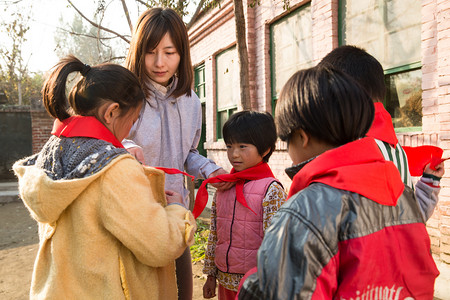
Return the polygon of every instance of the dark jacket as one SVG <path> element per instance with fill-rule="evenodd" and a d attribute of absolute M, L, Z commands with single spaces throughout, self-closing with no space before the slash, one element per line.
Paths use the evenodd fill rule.
<path fill-rule="evenodd" d="M 295 177 L 291 190 L 298 191 L 280 209 L 273 219 L 258 253 L 258 271 L 247 278 L 240 291 L 239 299 L 401 299 L 409 296 L 419 299 L 432 299 L 435 279 L 438 273 L 430 251 L 430 241 L 412 190 L 408 187 L 390 195 L 385 192 L 381 193 L 376 189 L 398 191 L 399 174 L 391 172 L 382 172 L 391 168 L 390 162 L 385 163 L 373 140 L 364 139 L 326 152 L 304 166 Z M 352 181 L 351 192 L 341 187 Z M 372 200 L 384 194 L 393 199 Z M 365 169 L 371 180 L 361 175 Z M 304 182 L 299 187 L 299 175 Z M 334 166 L 327 170 L 326 164 Z M 355 151 L 363 154 L 354 155 Z"/>

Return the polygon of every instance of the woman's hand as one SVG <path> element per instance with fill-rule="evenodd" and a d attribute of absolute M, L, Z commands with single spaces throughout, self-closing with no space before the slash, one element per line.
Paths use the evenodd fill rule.
<path fill-rule="evenodd" d="M 145 164 L 145 161 L 143 151 L 141 147 L 137 146 L 136 147 L 132 147 L 127 149 L 125 149 L 139 161 L 143 164 Z"/>
<path fill-rule="evenodd" d="M 216 278 L 213 276 L 209 275 L 208 274 L 207 279 L 203 287 L 203 297 L 207 299 L 208 299 L 212 298 L 216 296 Z"/>
<path fill-rule="evenodd" d="M 218 183 L 209 183 L 213 186 L 218 190 L 224 191 L 229 189 L 235 185 L 235 182 L 222 182 Z M 230 174 L 227 172 L 222 168 L 219 169 L 210 174 L 208 178 L 214 177 L 219 175 L 228 174 Z"/>
<path fill-rule="evenodd" d="M 167 190 L 165 191 L 167 204 L 179 204 L 183 205 L 183 199 L 181 195 L 181 194 L 178 193 L 170 190 Z"/>

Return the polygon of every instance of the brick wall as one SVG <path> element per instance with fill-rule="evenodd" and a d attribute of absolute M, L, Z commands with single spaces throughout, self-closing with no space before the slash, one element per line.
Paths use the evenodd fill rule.
<path fill-rule="evenodd" d="M 32 149 L 33 153 L 39 152 L 42 148 L 49 138 L 53 124 L 53 119 L 45 111 L 35 110 L 31 110 L 32 130 Z"/>
<path fill-rule="evenodd" d="M 423 120 L 422 133 L 415 135 L 405 135 L 403 141 L 404 145 L 427 144 L 436 145 L 444 149 L 444 157 L 450 157 L 450 34 L 450 2 L 439 0 L 423 0 L 422 5 L 422 31 L 421 35 L 422 41 L 421 47 L 422 59 L 422 88 Z M 432 251 L 439 256 L 442 261 L 450 264 L 450 177 L 447 161 L 446 166 L 446 173 L 441 181 L 441 190 L 437 207 L 432 217 L 427 223 L 427 228 L 431 239 Z"/>
<path fill-rule="evenodd" d="M 444 149 L 444 157 L 450 157 L 450 1 L 442 0 L 422 0 L 422 37 L 421 49 L 422 59 L 423 119 L 422 131 L 398 134 L 400 144 L 408 146 L 416 146 L 424 144 L 436 145 Z M 206 147 L 209 157 L 228 170 L 230 166 L 226 156 L 225 145 L 220 141 L 216 141 L 215 68 L 215 55 L 235 44 L 235 29 L 232 0 L 225 0 L 220 7 L 209 11 L 189 29 L 192 58 L 194 65 L 205 63 L 207 98 L 206 107 Z M 279 0 L 264 0 L 254 8 L 245 8 L 247 19 L 247 40 L 249 52 L 252 105 L 254 109 L 262 111 L 271 111 L 270 37 L 269 28 L 272 23 L 288 14 L 283 8 L 283 2 Z M 301 1 L 290 1 L 291 10 L 311 1 L 314 61 L 318 62 L 322 57 L 338 45 L 338 0 L 323 0 Z M 441 182 L 440 200 L 433 216 L 427 223 L 432 245 L 432 251 L 445 262 L 450 263 L 450 170 L 446 169 L 446 173 Z M 283 170 L 292 163 L 286 152 L 286 144 L 279 141 L 269 163 L 276 176 L 280 179 L 287 190 L 291 182 Z M 446 162 L 447 167 L 450 162 Z"/>
<path fill-rule="evenodd" d="M 32 148 L 34 154 L 40 151 L 46 142 L 50 137 L 54 119 L 47 113 L 40 99 L 31 99 L 31 109 L 30 114 L 31 112 L 32 130 Z"/>

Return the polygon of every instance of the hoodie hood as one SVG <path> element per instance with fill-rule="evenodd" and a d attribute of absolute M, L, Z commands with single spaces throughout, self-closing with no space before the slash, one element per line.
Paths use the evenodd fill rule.
<path fill-rule="evenodd" d="M 392 122 L 391 116 L 384 107 L 381 102 L 374 103 L 375 111 L 374 120 L 371 127 L 365 136 L 371 137 L 388 143 L 395 148 L 398 142 Z"/>
<path fill-rule="evenodd" d="M 384 205 L 395 206 L 404 189 L 404 185 L 400 177 L 399 171 L 393 163 L 385 160 L 373 138 L 364 138 L 325 152 L 303 166 L 294 177 L 289 193 L 290 197 L 311 184 L 315 182 L 320 182 L 339 189 L 357 193 L 380 204 Z"/>
<path fill-rule="evenodd" d="M 165 101 L 169 100 L 173 101 L 177 101 L 177 98 L 173 97 L 172 94 L 175 89 L 176 89 L 178 82 L 178 78 L 175 76 L 171 77 L 173 78 L 165 93 L 162 90 L 163 87 L 159 85 L 155 82 L 148 80 L 145 82 L 145 85 L 149 94 L 146 98 L 147 103 L 148 102 L 151 107 L 155 108 L 159 107 L 159 102 L 157 101 Z"/>
<path fill-rule="evenodd" d="M 39 222 L 51 224 L 57 220 L 62 212 L 105 170 L 111 166 L 127 153 L 125 149 L 113 147 L 110 143 L 100 140 L 89 138 L 59 138 L 53 135 L 46 144 L 40 153 L 16 162 L 13 166 L 13 170 L 18 178 L 20 197 L 30 211 L 33 218 Z"/>

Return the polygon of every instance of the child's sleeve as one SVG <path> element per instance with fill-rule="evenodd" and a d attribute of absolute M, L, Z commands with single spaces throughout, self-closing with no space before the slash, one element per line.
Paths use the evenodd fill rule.
<path fill-rule="evenodd" d="M 439 182 L 440 178 L 438 179 L 434 179 L 426 176 L 424 172 L 424 176 L 420 178 L 420 180 L 416 183 L 414 191 L 419 207 L 424 218 L 425 222 L 431 217 L 438 202 L 438 197 L 440 190 Z"/>
<path fill-rule="evenodd" d="M 217 273 L 217 268 L 214 262 L 215 258 L 215 250 L 217 241 L 216 214 L 216 195 L 215 193 L 212 204 L 210 220 L 210 232 L 208 238 L 207 248 L 205 252 L 205 257 L 204 262 L 203 273 L 209 275 L 216 277 Z"/>
<path fill-rule="evenodd" d="M 295 299 L 332 299 L 337 285 L 338 271 L 335 267 L 339 265 L 338 258 L 331 249 L 337 249 L 337 239 L 325 239 L 321 231 L 311 226 L 312 222 L 304 217 L 298 207 L 305 200 L 299 199 L 295 205 L 283 208 L 273 217 L 272 224 L 265 233 L 263 241 L 258 251 L 257 272 L 250 275 L 242 284 L 238 298 L 247 300 L 270 299 L 276 300 Z M 322 214 L 318 219 L 327 217 Z"/>
<path fill-rule="evenodd" d="M 119 161 L 109 168 L 102 177 L 100 188 L 101 199 L 98 203 L 98 217 L 104 228 L 134 254 L 138 260 L 147 265 L 155 267 L 164 266 L 172 262 L 182 254 L 187 247 L 193 244 L 193 236 L 196 229 L 196 223 L 191 213 L 180 205 L 163 206 L 166 202 L 164 191 L 164 176 L 162 171 L 156 170 L 149 176 L 144 173 L 144 169 L 135 159 L 130 156 Z"/>
<path fill-rule="evenodd" d="M 269 186 L 269 187 L 264 198 L 262 203 L 263 207 L 263 225 L 264 233 L 270 225 L 272 218 L 281 206 L 287 199 L 287 195 L 282 185 L 275 181 Z"/>
<path fill-rule="evenodd" d="M 124 139 L 123 141 L 122 139 L 122 144 L 126 150 L 127 149 L 134 147 L 140 147 L 132 140 L 128 139 Z"/>

